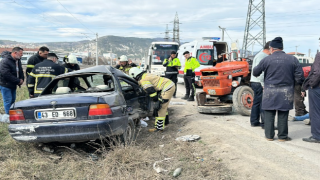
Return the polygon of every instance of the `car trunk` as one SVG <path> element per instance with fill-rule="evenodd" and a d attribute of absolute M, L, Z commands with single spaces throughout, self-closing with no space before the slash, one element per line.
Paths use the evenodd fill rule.
<path fill-rule="evenodd" d="M 95 104 L 102 104 L 106 103 L 104 99 L 99 97 L 103 95 L 100 93 L 85 93 L 83 94 L 71 94 L 48 96 L 44 96 L 25 101 L 21 101 L 14 104 L 14 109 L 22 109 L 25 118 L 27 123 L 55 122 L 66 121 L 88 120 L 88 114 L 90 105 Z M 102 94 L 105 95 L 111 95 L 114 93 Z"/>

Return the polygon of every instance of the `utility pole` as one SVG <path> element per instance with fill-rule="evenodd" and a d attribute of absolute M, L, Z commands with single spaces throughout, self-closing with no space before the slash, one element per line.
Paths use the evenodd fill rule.
<path fill-rule="evenodd" d="M 298 46 L 294 46 L 296 47 L 295 55 L 297 55 L 297 50 Z"/>
<path fill-rule="evenodd" d="M 265 0 L 249 0 L 248 10 L 247 15 L 245 30 L 244 34 L 242 50 L 242 56 L 245 57 L 247 52 L 247 49 L 255 42 L 259 45 L 260 45 L 262 49 L 266 42 L 266 36 L 265 15 Z"/>
<path fill-rule="evenodd" d="M 174 21 L 173 36 L 173 42 L 176 42 L 180 43 L 179 34 L 179 20 L 177 12 L 176 13 Z"/>
<path fill-rule="evenodd" d="M 223 30 L 222 31 L 222 41 L 224 41 L 224 33 L 226 28 L 223 28 L 219 26 L 219 29 Z"/>
<path fill-rule="evenodd" d="M 255 42 L 253 42 L 252 47 L 252 57 L 253 55 L 253 51 Z"/>
<path fill-rule="evenodd" d="M 98 66 L 98 33 L 96 33 L 96 66 Z"/>

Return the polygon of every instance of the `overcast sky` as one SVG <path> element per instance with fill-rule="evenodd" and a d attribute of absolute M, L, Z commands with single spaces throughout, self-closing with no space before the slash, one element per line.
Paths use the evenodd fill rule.
<path fill-rule="evenodd" d="M 21 42 L 48 42 L 77 41 L 96 38 L 94 34 L 98 32 L 99 36 L 111 35 L 131 37 L 146 37 L 150 38 L 163 37 L 167 23 L 170 31 L 170 37 L 172 37 L 173 21 L 177 11 L 181 25 L 180 23 L 180 39 L 185 42 L 204 37 L 221 36 L 221 31 L 218 26 L 226 28 L 227 32 L 224 39 L 229 42 L 238 40 L 241 48 L 244 35 L 245 26 L 249 0 L 226 0 L 222 1 L 210 0 L 164 0 L 158 1 L 142 0 L 0 0 L 0 39 L 20 41 Z M 310 48 L 313 57 L 319 48 L 320 26 L 319 0 L 267 0 L 265 5 L 267 41 L 272 39 L 277 36 L 283 37 L 284 43 L 284 50 L 287 52 L 294 52 L 297 45 L 298 47 L 298 52 L 307 53 Z M 253 49 L 257 50 L 261 48 L 256 44 Z"/>

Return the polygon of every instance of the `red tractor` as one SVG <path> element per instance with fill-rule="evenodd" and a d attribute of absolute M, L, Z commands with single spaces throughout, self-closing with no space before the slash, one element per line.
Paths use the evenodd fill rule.
<path fill-rule="evenodd" d="M 251 70 L 249 63 L 251 63 L 251 59 L 241 59 L 241 61 L 225 61 L 217 64 L 216 66 L 202 69 L 200 78 L 203 85 L 203 91 L 196 94 L 198 109 L 199 113 L 228 113 L 232 112 L 232 107 L 234 107 L 234 110 L 242 115 L 250 116 L 253 103 L 254 95 L 253 91 L 250 86 L 250 82 Z"/>

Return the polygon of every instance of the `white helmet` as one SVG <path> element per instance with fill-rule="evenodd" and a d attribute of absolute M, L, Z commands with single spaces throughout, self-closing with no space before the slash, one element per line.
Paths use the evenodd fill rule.
<path fill-rule="evenodd" d="M 137 67 L 132 67 L 129 71 L 129 76 L 133 78 L 135 78 L 140 74 L 144 72 L 139 68 Z"/>
<path fill-rule="evenodd" d="M 67 63 L 74 64 L 78 64 L 78 62 L 76 56 L 72 55 L 69 55 L 68 58 Z"/>
<path fill-rule="evenodd" d="M 123 55 L 121 56 L 119 61 L 122 62 L 128 62 L 127 56 L 125 55 Z"/>

